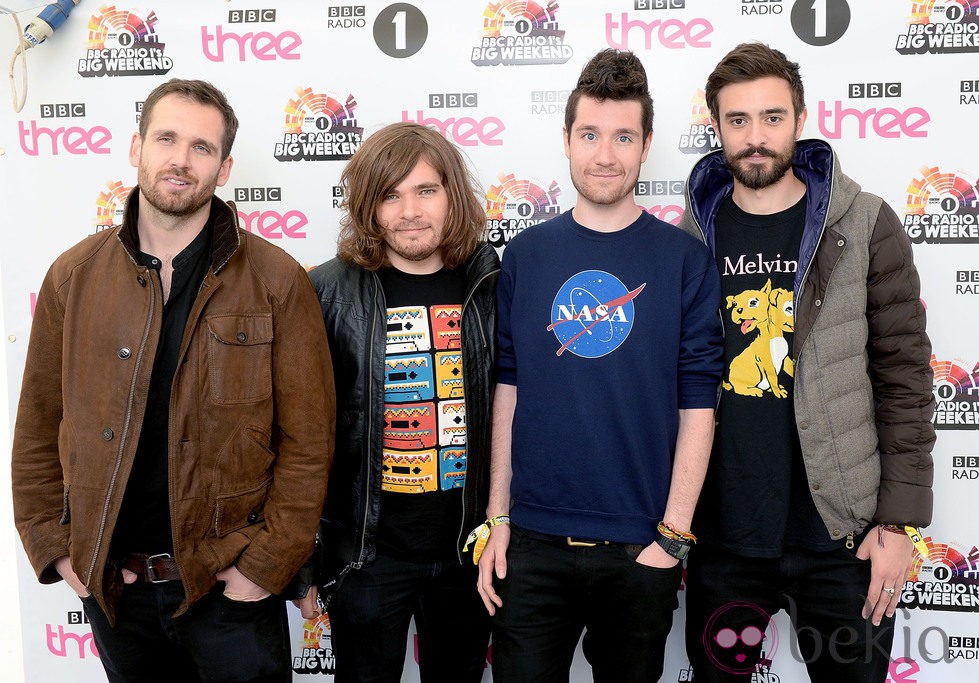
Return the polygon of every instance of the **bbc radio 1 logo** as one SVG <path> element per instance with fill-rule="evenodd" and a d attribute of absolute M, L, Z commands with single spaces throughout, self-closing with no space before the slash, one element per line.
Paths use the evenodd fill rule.
<path fill-rule="evenodd" d="M 927 124 L 932 120 L 929 112 L 920 106 L 913 106 L 903 110 L 894 106 L 889 106 L 894 100 L 902 98 L 903 86 L 902 82 L 877 82 L 867 83 L 860 82 L 847 84 L 846 97 L 853 102 L 846 106 L 839 98 L 830 103 L 822 99 L 818 103 L 817 123 L 820 133 L 829 139 L 878 137 L 891 139 L 900 137 L 921 138 L 928 136 Z"/>
<path fill-rule="evenodd" d="M 906 32 L 897 37 L 895 48 L 899 54 L 947 54 L 979 52 L 979 4 L 973 0 L 931 0 L 923 2 L 916 0 L 911 3 L 910 20 Z"/>
<path fill-rule="evenodd" d="M 566 108 L 567 101 L 571 93 L 571 90 L 535 90 L 530 92 L 530 96 L 531 106 L 530 113 L 537 116 L 552 115 L 564 115 Z"/>
<path fill-rule="evenodd" d="M 979 363 L 975 364 L 970 372 L 967 365 L 957 359 L 952 361 L 939 360 L 933 353 L 930 362 L 934 375 L 933 389 L 936 405 L 933 420 L 936 429 L 945 430 L 979 430 Z"/>
<path fill-rule="evenodd" d="M 954 480 L 967 480 L 972 481 L 979 480 L 979 455 L 953 455 L 951 459 L 951 478 Z"/>
<path fill-rule="evenodd" d="M 492 184 L 486 194 L 486 239 L 493 246 L 502 249 L 518 234 L 528 227 L 541 223 L 559 215 L 561 210 L 556 200 L 561 192 L 557 182 L 552 180 L 548 186 L 541 182 L 516 177 L 513 173 L 499 173 L 498 184 Z"/>
<path fill-rule="evenodd" d="M 623 11 L 605 13 L 605 38 L 609 47 L 619 50 L 648 50 L 658 47 L 669 49 L 702 48 L 710 48 L 714 27 L 706 17 L 685 18 L 682 13 L 689 9 L 686 2 L 676 3 L 634 0 L 634 12 Z M 673 10 L 670 12 L 650 12 L 645 10 Z M 678 4 L 683 6 L 666 6 Z"/>
<path fill-rule="evenodd" d="M 502 120 L 495 116 L 471 116 L 466 114 L 479 106 L 479 95 L 474 92 L 453 92 L 449 93 L 429 93 L 427 97 L 428 110 L 415 109 L 413 114 L 406 109 L 401 112 L 403 122 L 412 122 L 438 130 L 443 136 L 463 147 L 471 147 L 479 145 L 498 146 L 503 144 L 502 134 L 507 129 Z"/>
<path fill-rule="evenodd" d="M 236 61 L 244 62 L 251 61 L 300 60 L 299 49 L 303 42 L 301 37 L 296 31 L 288 30 L 274 33 L 272 24 L 276 23 L 277 11 L 273 8 L 260 8 L 258 9 L 234 9 L 228 11 L 228 26 L 216 25 L 212 27 L 201 26 L 201 44 L 204 57 L 213 62 Z"/>
<path fill-rule="evenodd" d="M 969 548 L 954 542 L 943 543 L 926 536 L 923 540 L 926 551 L 924 555 L 916 546 L 913 556 L 910 572 L 901 592 L 900 606 L 910 608 L 956 612 L 979 612 L 979 549 L 974 545 Z"/>
<path fill-rule="evenodd" d="M 770 16 L 781 15 L 783 11 L 782 0 L 741 0 L 741 7 L 740 12 L 742 16 Z"/>
<path fill-rule="evenodd" d="M 359 148 L 363 138 L 363 128 L 358 126 L 355 111 L 357 103 L 353 95 L 349 93 L 345 101 L 327 93 L 316 93 L 310 88 L 299 87 L 296 91 L 297 97 L 289 100 L 285 108 L 285 120 L 283 140 L 275 144 L 274 157 L 280 161 L 323 161 L 348 160 Z"/>
<path fill-rule="evenodd" d="M 309 223 L 306 214 L 296 209 L 282 210 L 283 195 L 281 187 L 263 187 L 234 187 L 233 196 L 236 205 L 252 204 L 236 211 L 244 230 L 260 236 L 268 240 L 291 239 L 306 239 L 308 234 L 303 230 Z M 269 207 L 269 203 L 275 206 Z"/>
<path fill-rule="evenodd" d="M 18 139 L 21 149 L 25 155 L 35 157 L 45 155 L 58 156 L 63 154 L 72 155 L 109 154 L 112 135 L 109 129 L 101 125 L 86 127 L 78 119 L 86 118 L 86 103 L 43 103 L 38 106 L 39 120 L 18 121 Z M 64 124 L 58 125 L 61 120 L 66 120 Z"/>
<path fill-rule="evenodd" d="M 955 273 L 955 295 L 979 295 L 979 270 L 957 270 Z"/>
<path fill-rule="evenodd" d="M 164 75 L 173 68 L 172 59 L 165 55 L 165 46 L 154 28 L 159 19 L 153 10 L 144 17 L 133 12 L 110 5 L 104 5 L 89 19 L 86 56 L 78 62 L 78 72 L 82 77 Z"/>
<path fill-rule="evenodd" d="M 120 180 L 107 181 L 104 189 L 100 192 L 96 200 L 96 213 L 94 221 L 95 232 L 110 228 L 122 224 L 125 214 L 126 203 L 134 186 L 128 186 Z"/>
<path fill-rule="evenodd" d="M 685 180 L 639 180 L 635 186 L 634 193 L 637 202 L 644 210 L 657 218 L 673 225 L 677 225 L 683 214 L 683 198 L 685 190 Z M 667 198 L 671 197 L 676 198 L 671 204 Z"/>
<path fill-rule="evenodd" d="M 298 674 L 333 674 L 335 670 L 335 658 L 332 648 L 331 627 L 328 613 L 324 613 L 313 619 L 305 620 L 302 625 L 303 633 L 301 640 L 301 648 L 299 654 L 293 656 L 292 663 L 292 670 Z"/>
<path fill-rule="evenodd" d="M 691 113 L 689 126 L 686 132 L 681 134 L 678 144 L 678 150 L 686 154 L 700 154 L 720 150 L 722 146 L 720 140 L 711 123 L 710 114 L 705 98 L 705 92 L 701 89 L 697 89 L 691 101 Z"/>
<path fill-rule="evenodd" d="M 960 84 L 959 105 L 979 105 L 979 80 L 962 80 Z"/>
<path fill-rule="evenodd" d="M 907 189 L 908 194 L 904 227 L 913 244 L 979 244 L 979 184 L 974 177 L 963 173 L 942 172 L 938 167 L 930 167 L 926 165 L 921 168 L 919 176 L 913 179 Z"/>
<path fill-rule="evenodd" d="M 490 2 L 484 10 L 482 36 L 479 44 L 471 49 L 471 62 L 477 66 L 516 66 L 542 64 L 565 64 L 573 55 L 573 49 L 564 42 L 565 31 L 561 30 L 557 19 L 558 3 L 554 0 L 547 0 L 546 7 L 531 0 L 520 3 L 511 1 L 504 2 Z"/>
<path fill-rule="evenodd" d="M 362 5 L 331 5 L 327 7 L 327 29 L 341 29 L 366 28 L 366 6 Z"/>

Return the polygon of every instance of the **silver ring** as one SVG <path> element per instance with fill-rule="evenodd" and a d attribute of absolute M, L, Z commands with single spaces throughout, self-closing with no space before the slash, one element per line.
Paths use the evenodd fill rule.
<path fill-rule="evenodd" d="M 882 590 L 889 595 L 894 595 L 895 593 L 895 589 L 891 587 L 883 587 Z"/>

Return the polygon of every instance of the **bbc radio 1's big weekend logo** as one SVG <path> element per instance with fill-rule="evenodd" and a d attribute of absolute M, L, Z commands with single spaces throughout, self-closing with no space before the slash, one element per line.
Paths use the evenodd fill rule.
<path fill-rule="evenodd" d="M 927 551 L 924 555 L 919 550 L 915 550 L 909 575 L 901 593 L 901 606 L 918 609 L 963 612 L 979 612 L 979 549 L 974 545 L 970 548 L 953 542 L 943 543 L 926 536 L 922 541 Z"/>
<path fill-rule="evenodd" d="M 127 199 L 132 190 L 132 186 L 126 186 L 121 180 L 107 182 L 104 190 L 99 193 L 96 202 L 95 232 L 117 225 L 122 225 Z"/>
<path fill-rule="evenodd" d="M 979 0 L 915 0 L 911 5 L 906 33 L 898 35 L 895 48 L 899 54 L 949 54 L 979 52 Z"/>
<path fill-rule="evenodd" d="M 635 320 L 635 309 L 634 300 L 644 289 L 647 283 L 642 283 L 631 290 L 612 274 L 598 270 L 590 270 L 577 273 L 569 278 L 558 291 L 552 304 L 550 320 L 547 330 L 552 331 L 560 344 L 555 353 L 559 356 L 566 351 L 583 358 L 599 358 L 611 353 L 621 346 L 629 336 Z"/>
<path fill-rule="evenodd" d="M 979 183 L 974 176 L 961 172 L 943 172 L 939 167 L 922 166 L 918 176 L 913 179 L 907 189 L 908 194 L 904 227 L 913 244 L 979 244 Z"/>
<path fill-rule="evenodd" d="M 156 31 L 158 18 L 154 10 L 144 15 L 112 5 L 103 5 L 89 20 L 86 56 L 78 61 L 78 72 L 82 77 L 164 75 L 173 68 L 172 59 L 164 54 L 165 46 Z"/>
<path fill-rule="evenodd" d="M 296 98 L 289 100 L 285 108 L 284 132 L 282 141 L 275 144 L 274 155 L 278 161 L 322 161 L 349 160 L 359 147 L 363 137 L 363 128 L 358 126 L 355 111 L 357 103 L 353 95 L 348 93 L 345 102 L 330 94 L 316 93 L 309 87 L 296 89 Z"/>
<path fill-rule="evenodd" d="M 499 183 L 491 185 L 486 195 L 486 239 L 494 247 L 503 248 L 519 233 L 528 227 L 543 222 L 560 214 L 561 210 L 557 202 L 560 191 L 557 182 L 552 180 L 549 186 L 533 180 L 519 179 L 512 173 L 500 173 L 498 177 Z"/>
<path fill-rule="evenodd" d="M 564 42 L 565 31 L 561 30 L 557 19 L 558 3 L 554 0 L 550 0 L 543 6 L 532 0 L 503 0 L 499 2 L 491 2 L 484 8 L 482 37 L 478 45 L 472 48 L 471 62 L 477 66 L 551 64 L 565 64 L 573 55 L 573 49 Z"/>
<path fill-rule="evenodd" d="M 932 354 L 931 365 L 934 375 L 934 390 L 936 405 L 933 421 L 936 429 L 953 430 L 979 430 L 979 363 L 974 364 L 970 372 L 968 365 L 956 359 L 952 361 L 941 360 Z"/>
<path fill-rule="evenodd" d="M 688 154 L 703 154 L 721 149 L 721 142 L 710 121 L 710 112 L 706 103 L 705 92 L 701 89 L 697 89 L 691 101 L 692 106 L 689 127 L 685 133 L 681 134 L 678 146 L 679 151 Z"/>
<path fill-rule="evenodd" d="M 329 616 L 326 612 L 317 617 L 303 622 L 302 648 L 299 654 L 294 656 L 292 662 L 292 670 L 298 674 L 333 674 L 335 670 L 335 658 L 332 647 L 331 628 Z"/>

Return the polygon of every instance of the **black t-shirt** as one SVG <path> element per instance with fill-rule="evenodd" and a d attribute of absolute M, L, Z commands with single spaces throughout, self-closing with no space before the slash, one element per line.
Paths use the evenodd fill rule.
<path fill-rule="evenodd" d="M 465 289 L 465 271 L 444 269 L 429 275 L 411 275 L 390 267 L 379 271 L 386 301 L 387 341 L 385 364 L 385 416 L 381 499 L 377 544 L 380 552 L 401 559 L 423 562 L 456 560 L 463 514 L 463 490 L 466 474 L 466 428 L 461 346 L 461 312 Z"/>
<path fill-rule="evenodd" d="M 840 542 L 832 540 L 816 510 L 808 487 L 793 409 L 794 369 L 792 350 L 794 327 L 794 282 L 805 219 L 806 197 L 786 210 L 770 215 L 751 215 L 740 209 L 729 195 L 721 204 L 716 219 L 715 257 L 721 278 L 725 347 L 725 366 L 712 459 L 695 520 L 695 529 L 705 542 L 718 544 L 741 555 L 759 557 L 778 557 L 786 546 L 798 545 L 814 549 L 834 548 Z"/>
<path fill-rule="evenodd" d="M 173 259 L 173 270 L 169 295 L 163 309 L 162 325 L 151 377 L 144 417 L 132 471 L 127 482 L 121 511 L 113 536 L 113 555 L 132 553 L 173 553 L 168 484 L 168 431 L 171 390 L 181 344 L 189 315 L 211 262 L 211 225 L 210 221 L 194 240 Z M 140 252 L 139 263 L 159 273 L 162 264 L 157 257 Z"/>

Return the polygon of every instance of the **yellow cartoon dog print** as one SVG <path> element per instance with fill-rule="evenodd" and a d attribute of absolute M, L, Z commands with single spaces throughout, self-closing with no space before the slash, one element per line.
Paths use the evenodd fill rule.
<path fill-rule="evenodd" d="M 723 388 L 741 395 L 760 397 L 767 391 L 779 398 L 785 398 L 788 394 L 778 381 L 778 373 L 783 370 L 791 377 L 794 373 L 794 363 L 788 356 L 788 344 L 783 333 L 794 331 L 794 317 L 793 292 L 780 288 L 772 290 L 770 278 L 761 290 L 747 290 L 726 298 L 726 308 L 731 310 L 731 320 L 739 325 L 741 333 L 746 335 L 753 331 L 758 333 L 746 349 L 733 359 L 729 369 L 728 380 L 722 383 Z"/>

